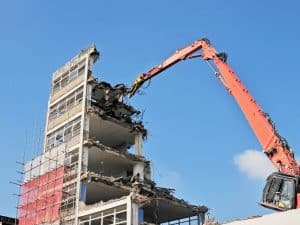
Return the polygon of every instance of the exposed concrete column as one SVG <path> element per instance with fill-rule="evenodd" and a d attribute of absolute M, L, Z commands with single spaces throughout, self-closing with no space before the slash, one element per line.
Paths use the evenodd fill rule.
<path fill-rule="evenodd" d="M 141 132 L 138 132 L 135 137 L 135 154 L 141 156 L 143 155 L 142 147 L 143 141 L 143 137 Z"/>
<path fill-rule="evenodd" d="M 87 91 L 86 95 L 87 101 L 87 107 L 91 106 L 92 92 L 92 85 L 88 84 L 87 85 Z"/>
<path fill-rule="evenodd" d="M 132 220 L 133 222 L 133 218 L 132 211 L 133 211 L 132 207 L 132 203 L 133 203 L 131 198 L 131 194 L 126 198 L 127 204 L 126 203 L 127 211 L 126 209 L 127 213 L 127 221 L 126 225 L 131 225 L 133 224 Z"/>
<path fill-rule="evenodd" d="M 133 207 L 131 207 L 132 213 L 132 217 L 131 217 L 132 219 L 131 224 L 134 225 L 138 225 L 142 223 L 144 219 L 143 210 L 139 208 L 139 207 L 136 203 L 132 202 L 131 206 Z"/>
<path fill-rule="evenodd" d="M 138 163 L 134 165 L 133 170 L 133 176 L 137 176 L 135 175 L 139 174 L 139 177 L 140 181 L 144 181 L 144 167 L 145 167 L 143 163 Z"/>
<path fill-rule="evenodd" d="M 205 213 L 202 213 L 197 216 L 198 220 L 198 225 L 203 225 L 205 221 Z"/>
<path fill-rule="evenodd" d="M 151 180 L 151 169 L 150 165 L 145 165 L 144 170 L 144 177 L 149 180 Z"/>
<path fill-rule="evenodd" d="M 83 147 L 82 152 L 82 171 L 84 172 L 88 172 L 88 151 L 89 151 L 88 147 Z"/>

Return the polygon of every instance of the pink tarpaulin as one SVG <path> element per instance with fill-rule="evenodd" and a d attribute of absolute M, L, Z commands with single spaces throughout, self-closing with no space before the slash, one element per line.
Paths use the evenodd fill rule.
<path fill-rule="evenodd" d="M 40 176 L 25 183 L 21 187 L 21 194 L 19 207 L 18 211 L 18 215 L 19 225 L 36 225 L 41 224 L 47 222 L 51 222 L 55 221 L 59 219 L 59 212 L 63 191 L 62 193 L 63 182 L 64 168 L 63 166 L 56 169 L 46 173 Z"/>

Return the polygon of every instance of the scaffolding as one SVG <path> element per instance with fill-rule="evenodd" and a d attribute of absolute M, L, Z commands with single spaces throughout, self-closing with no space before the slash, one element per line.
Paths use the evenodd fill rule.
<path fill-rule="evenodd" d="M 74 221 L 74 216 L 76 200 L 75 196 L 76 192 L 76 184 L 78 164 L 78 149 L 69 149 L 65 146 L 63 151 L 56 150 L 54 154 L 51 152 L 37 156 L 32 160 L 24 164 L 23 178 L 24 182 L 20 184 L 19 201 L 17 208 L 17 216 L 20 225 L 57 224 L 69 224 L 66 222 L 70 222 Z"/>

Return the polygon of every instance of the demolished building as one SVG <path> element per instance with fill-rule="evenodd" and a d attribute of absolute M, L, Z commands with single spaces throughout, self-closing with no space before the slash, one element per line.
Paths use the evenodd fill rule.
<path fill-rule="evenodd" d="M 48 106 L 44 145 L 42 154 L 27 162 L 24 167 L 24 182 L 21 187 L 20 199 L 18 209 L 19 224 L 24 225 L 52 224 L 71 225 L 75 224 L 86 225 L 120 225 L 159 224 L 163 223 L 176 224 L 184 223 L 193 224 L 202 224 L 208 207 L 192 205 L 181 199 L 174 197 L 172 189 L 157 187 L 151 176 L 151 163 L 143 156 L 142 147 L 143 140 L 147 137 L 147 131 L 140 120 L 135 119 L 140 112 L 133 107 L 123 102 L 127 89 L 125 85 L 119 84 L 114 86 L 105 82 L 99 82 L 92 73 L 93 65 L 99 57 L 99 53 L 93 44 L 76 56 L 53 74 L 51 90 Z M 134 146 L 134 154 L 128 150 Z"/>

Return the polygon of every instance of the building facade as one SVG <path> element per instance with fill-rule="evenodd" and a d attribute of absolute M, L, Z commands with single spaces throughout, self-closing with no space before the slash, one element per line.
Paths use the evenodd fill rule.
<path fill-rule="evenodd" d="M 96 79 L 92 71 L 94 64 L 99 57 L 99 53 L 94 44 L 81 52 L 53 74 L 50 97 L 49 98 L 43 153 L 25 164 L 24 181 L 21 187 L 20 202 L 18 208 L 18 218 L 21 225 L 55 224 L 68 225 L 74 224 L 87 225 L 132 225 L 145 224 L 178 223 L 201 224 L 207 211 L 206 206 L 195 206 L 176 198 L 170 189 L 158 187 L 151 178 L 151 163 L 142 155 L 142 144 L 147 135 L 147 131 L 138 119 L 139 111 L 124 102 L 127 89 L 123 84 L 112 85 Z"/>

